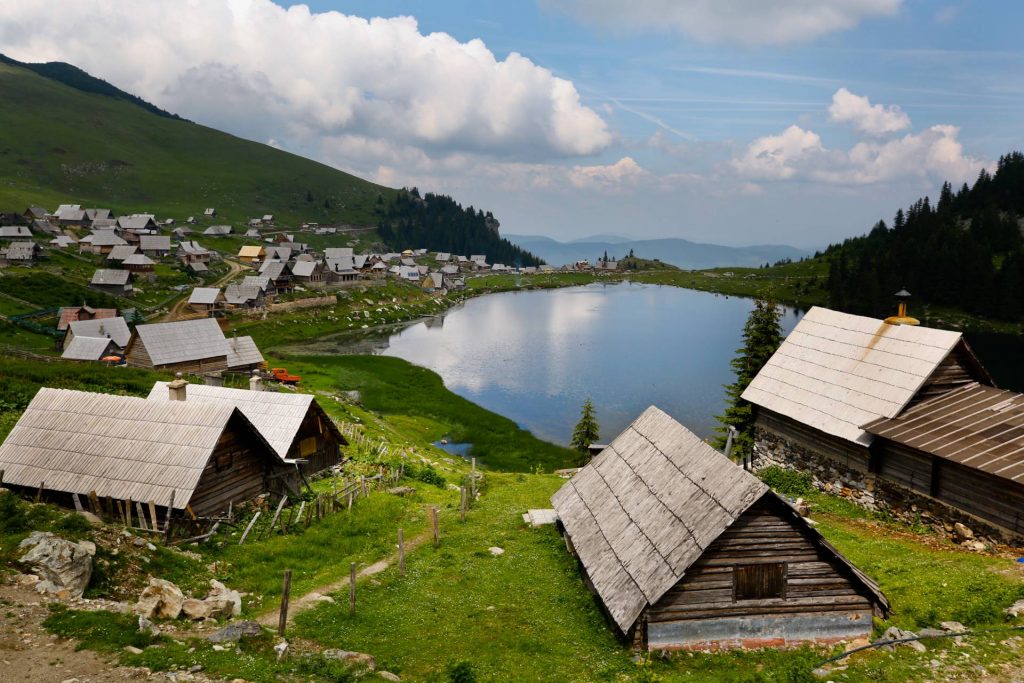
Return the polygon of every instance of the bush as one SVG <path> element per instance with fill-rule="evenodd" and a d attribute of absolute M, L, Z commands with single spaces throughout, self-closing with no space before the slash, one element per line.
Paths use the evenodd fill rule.
<path fill-rule="evenodd" d="M 814 491 L 811 474 L 805 473 L 776 466 L 772 466 L 759 471 L 758 475 L 764 483 L 780 494 L 792 497 L 808 495 Z"/>
<path fill-rule="evenodd" d="M 471 663 L 467 661 L 462 661 L 457 663 L 449 664 L 447 668 L 447 674 L 449 683 L 476 683 L 477 679 L 475 671 Z"/>
<path fill-rule="evenodd" d="M 29 520 L 24 505 L 20 503 L 16 495 L 10 492 L 0 493 L 0 534 L 10 534 L 24 531 L 29 528 Z"/>
<path fill-rule="evenodd" d="M 63 515 L 55 525 L 56 532 L 64 532 L 74 535 L 80 535 L 89 531 L 91 527 L 89 521 L 82 515 L 75 513 Z"/>
<path fill-rule="evenodd" d="M 443 476 L 433 468 L 433 466 L 429 464 L 421 468 L 406 468 L 407 475 L 412 478 L 438 487 L 443 489 L 448 485 Z M 412 469 L 411 473 L 408 469 Z"/>

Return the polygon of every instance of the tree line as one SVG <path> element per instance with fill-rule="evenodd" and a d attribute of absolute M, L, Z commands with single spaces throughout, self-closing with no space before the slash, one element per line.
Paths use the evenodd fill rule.
<path fill-rule="evenodd" d="M 903 287 L 927 303 L 958 308 L 970 313 L 1015 322 L 1024 320 L 1024 237 L 1024 153 L 1013 152 L 1000 158 L 994 174 L 983 169 L 971 187 L 964 183 L 956 192 L 947 181 L 934 205 L 927 196 L 895 214 L 891 226 L 880 220 L 869 233 L 829 247 L 824 253 L 829 262 L 828 294 L 831 308 L 882 318 L 893 309 L 892 294 Z"/>
<path fill-rule="evenodd" d="M 489 263 L 502 263 L 509 266 L 539 266 L 544 261 L 499 236 L 498 230 L 499 224 L 491 212 L 484 212 L 471 206 L 464 208 L 449 196 L 427 193 L 421 197 L 417 188 L 400 190 L 391 202 L 384 203 L 382 199 L 378 199 L 378 211 L 380 218 L 377 231 L 385 244 L 394 249 L 421 248 L 468 256 L 475 254 L 486 254 Z"/>

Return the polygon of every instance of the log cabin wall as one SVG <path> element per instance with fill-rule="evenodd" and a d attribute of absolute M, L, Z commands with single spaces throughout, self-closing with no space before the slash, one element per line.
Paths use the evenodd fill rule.
<path fill-rule="evenodd" d="M 212 515 L 227 510 L 231 502 L 238 503 L 254 498 L 268 489 L 268 477 L 279 459 L 273 452 L 240 423 L 236 415 L 222 434 L 211 457 L 206 465 L 190 501 L 193 511 L 199 516 Z"/>
<path fill-rule="evenodd" d="M 299 467 L 303 474 L 307 476 L 322 471 L 339 463 L 341 459 L 338 440 L 330 426 L 330 418 L 314 404 L 312 408 L 308 411 L 286 457 L 290 459 L 302 459 L 308 461 Z"/>
<path fill-rule="evenodd" d="M 641 626 L 646 623 L 646 644 L 649 649 L 714 649 L 780 646 L 804 642 L 830 643 L 870 636 L 872 625 L 872 601 L 847 567 L 828 551 L 815 543 L 809 533 L 797 525 L 792 512 L 776 499 L 765 497 L 751 508 L 705 550 L 702 556 L 688 569 L 683 579 L 645 612 Z"/>
<path fill-rule="evenodd" d="M 203 375 L 201 374 L 222 372 L 227 370 L 227 356 L 217 356 L 209 358 L 155 366 L 152 359 L 141 338 L 135 337 L 126 351 L 126 362 L 128 366 L 168 371 L 174 373 L 180 372 L 184 374 Z"/>

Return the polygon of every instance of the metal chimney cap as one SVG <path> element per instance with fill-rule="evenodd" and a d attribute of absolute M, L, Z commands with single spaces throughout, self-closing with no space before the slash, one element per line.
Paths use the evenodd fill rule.
<path fill-rule="evenodd" d="M 905 288 L 894 294 L 895 298 L 905 299 L 913 297 Z"/>

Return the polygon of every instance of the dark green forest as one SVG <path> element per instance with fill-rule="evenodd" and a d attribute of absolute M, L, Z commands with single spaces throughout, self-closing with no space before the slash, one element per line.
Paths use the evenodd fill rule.
<path fill-rule="evenodd" d="M 511 266 L 536 266 L 543 263 L 538 257 L 500 237 L 497 222 L 491 212 L 483 212 L 470 206 L 465 208 L 448 196 L 428 193 L 421 197 L 417 188 L 400 190 L 393 200 L 385 204 L 382 198 L 379 208 L 382 215 L 377 230 L 382 240 L 392 249 L 421 248 L 461 255 L 486 254 L 488 263 L 501 263 Z"/>
<path fill-rule="evenodd" d="M 869 233 L 829 247 L 824 254 L 830 265 L 828 286 L 831 307 L 841 310 L 881 317 L 892 308 L 892 294 L 905 286 L 917 299 L 934 305 L 958 308 L 977 315 L 1015 322 L 1024 319 L 1024 237 L 1024 153 L 1014 152 L 1001 157 L 994 174 L 983 169 L 972 186 L 965 184 L 955 191 L 947 181 L 934 205 L 928 196 L 897 212 L 891 226 L 880 220 Z"/>

